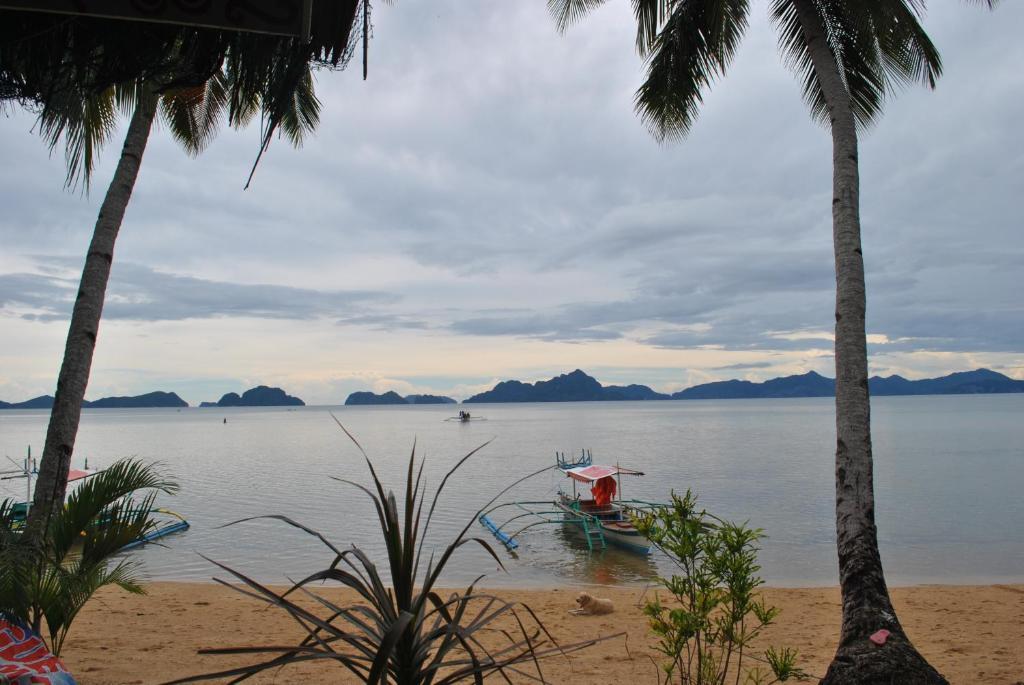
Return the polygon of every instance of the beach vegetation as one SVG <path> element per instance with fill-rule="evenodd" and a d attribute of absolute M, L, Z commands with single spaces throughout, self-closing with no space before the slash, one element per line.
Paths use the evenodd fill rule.
<path fill-rule="evenodd" d="M 763 537 L 762 530 L 722 520 L 698 508 L 696 496 L 688 490 L 684 496 L 673 493 L 669 504 L 633 518 L 636 528 L 674 563 L 679 571 L 668 578 L 660 577 L 657 582 L 671 597 L 670 603 L 663 604 L 657 596 L 645 605 L 644 612 L 657 639 L 656 650 L 666 658 L 662 663 L 665 683 L 678 682 L 682 685 L 721 685 L 725 683 L 756 685 L 807 679 L 807 675 L 797 664 L 797 652 L 791 649 L 770 647 L 758 655 L 753 652 L 751 644 L 778 616 L 779 610 L 768 604 L 757 589 L 763 584 L 757 563 L 758 541 Z"/>
<path fill-rule="evenodd" d="M 158 467 L 127 458 L 83 481 L 67 498 L 66 505 L 50 515 L 44 522 L 42 545 L 30 544 L 25 535 L 24 518 L 15 502 L 8 499 L 0 503 L 0 612 L 21 621 L 42 636 L 55 656 L 59 656 L 71 626 L 81 610 L 100 588 L 113 585 L 131 593 L 144 594 L 140 581 L 138 561 L 120 553 L 123 547 L 152 531 L 156 525 L 153 513 L 157 494 L 175 494 L 178 484 L 162 475 Z"/>
<path fill-rule="evenodd" d="M 885 101 L 898 89 L 916 83 L 933 89 L 943 69 L 939 53 L 921 24 L 928 0 L 771 0 L 768 6 L 787 65 L 797 74 L 811 116 L 831 133 L 833 166 L 831 212 L 836 289 L 835 294 L 836 443 L 835 464 L 837 543 L 843 617 L 839 646 L 824 683 L 947 683 L 916 649 L 900 624 L 888 593 L 878 547 L 875 517 L 866 330 L 866 290 L 860 214 L 858 133 L 880 119 Z M 635 95 L 635 110 L 659 142 L 682 139 L 694 125 L 706 91 L 726 74 L 749 24 L 750 0 L 634 0 L 632 4 L 637 24 L 636 49 L 645 60 L 647 76 Z M 607 0 L 547 0 L 560 30 L 582 17 Z M 892 636 L 880 650 L 867 638 L 882 628 Z M 998 0 L 973 0 L 973 4 L 993 7 Z"/>
<path fill-rule="evenodd" d="M 512 487 L 547 468 L 519 479 L 482 507 L 442 549 L 425 545 L 442 494 L 449 480 L 484 444 L 462 457 L 447 471 L 430 498 L 423 474 L 425 461 L 417 458 L 415 444 L 408 459 L 404 489 L 399 498 L 382 484 L 372 461 L 352 437 L 363 457 L 372 482 L 370 488 L 342 477 L 334 480 L 365 495 L 372 503 L 386 551 L 384 570 L 356 545 L 340 549 L 324 535 L 282 514 L 254 517 L 277 520 L 317 539 L 331 553 L 330 563 L 281 591 L 265 586 L 237 570 L 212 561 L 235 580 L 229 587 L 289 614 L 306 634 L 295 646 L 266 645 L 201 650 L 200 654 L 223 655 L 254 654 L 264 658 L 250 665 L 174 680 L 174 684 L 224 678 L 243 679 L 267 670 L 312 661 L 326 661 L 355 675 L 361 683 L 408 685 L 440 685 L 468 681 L 479 682 L 494 674 L 509 682 L 514 677 L 544 682 L 541 666 L 543 658 L 570 653 L 618 635 L 560 645 L 528 605 L 504 600 L 477 587 L 482 575 L 462 590 L 445 594 L 438 588 L 443 572 L 458 550 L 466 545 L 478 545 L 503 570 L 504 564 L 486 540 L 466 535 L 481 513 Z M 340 604 L 313 588 L 329 582 L 355 593 L 356 602 Z"/>

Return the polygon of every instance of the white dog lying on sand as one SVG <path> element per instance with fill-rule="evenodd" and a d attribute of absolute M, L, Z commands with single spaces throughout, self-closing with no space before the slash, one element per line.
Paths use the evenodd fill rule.
<path fill-rule="evenodd" d="M 611 599 L 596 598 L 586 592 L 581 592 L 575 600 L 579 608 L 570 610 L 570 613 L 577 615 L 599 615 L 610 614 L 615 610 Z"/>

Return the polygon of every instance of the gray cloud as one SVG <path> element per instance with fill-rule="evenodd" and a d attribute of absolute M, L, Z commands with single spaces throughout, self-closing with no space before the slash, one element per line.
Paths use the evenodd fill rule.
<path fill-rule="evenodd" d="M 435 2 L 383 7 L 377 15 L 369 81 L 362 82 L 358 71 L 317 74 L 323 110 L 321 130 L 302 151 L 275 140 L 250 191 L 241 191 L 259 131 L 226 132 L 197 160 L 187 158 L 162 130 L 155 132 L 122 230 L 106 316 L 139 319 L 246 316 L 305 319 L 327 316 L 341 325 L 581 342 L 634 338 L 659 347 L 715 346 L 738 350 L 823 350 L 828 340 L 782 339 L 777 333 L 832 330 L 831 146 L 827 131 L 810 121 L 795 78 L 782 67 L 764 3 L 754 4 L 753 22 L 729 74 L 714 85 L 691 135 L 681 144 L 658 146 L 631 110 L 642 67 L 634 51 L 629 2 L 608 3 L 560 37 L 542 3 Z M 926 26 L 943 53 L 946 71 L 935 92 L 912 88 L 892 101 L 880 122 L 862 137 L 860 152 L 869 331 L 891 339 L 872 351 L 1022 351 L 1024 321 L 1018 282 L 1024 251 L 1017 200 L 1024 161 L 1017 128 L 1024 115 L 1024 43 L 1018 40 L 1024 5 L 1004 2 L 994 14 L 953 3 L 933 3 Z M 29 133 L 33 118 L 19 114 L 0 122 L 0 141 L 13 163 L 0 167 L 0 238 L 8 255 L 63 254 L 80 263 L 117 150 L 108 147 L 91 198 L 62 192 L 62 160 Z M 50 318 L 67 316 L 75 282 L 40 266 L 33 275 L 17 265 L 0 274 L 0 302 Z M 275 285 L 233 285 L 232 269 L 262 274 L 273 267 Z M 384 255 L 392 259 L 384 267 L 359 269 Z M 180 274 L 227 274 L 215 282 Z M 318 287 L 302 287 L 316 273 Z"/>
<path fill-rule="evenodd" d="M 384 314 L 364 314 L 346 317 L 337 321 L 338 325 L 347 325 L 368 326 L 380 330 L 406 329 L 425 330 L 433 327 L 427 322 L 398 315 Z"/>
<path fill-rule="evenodd" d="M 526 337 L 552 341 L 575 342 L 611 340 L 621 338 L 622 334 L 616 331 L 597 328 L 603 322 L 595 319 L 588 320 L 584 317 L 574 320 L 565 314 L 571 310 L 567 308 L 560 313 L 540 315 L 540 314 L 512 312 L 457 320 L 450 325 L 450 329 L 458 333 L 485 336 L 507 336 Z"/>
<path fill-rule="evenodd" d="M 365 310 L 369 306 L 393 303 L 397 298 L 383 293 L 363 291 L 333 292 L 278 285 L 227 283 L 157 271 L 142 265 L 121 262 L 114 265 L 103 314 L 106 319 L 156 321 L 219 317 L 246 317 L 288 319 L 309 319 Z M 59 260 L 45 265 L 44 273 L 0 274 L 0 307 L 25 308 L 32 310 L 23 317 L 47 321 L 69 318 L 78 284 L 78 278 L 60 275 Z"/>
<path fill-rule="evenodd" d="M 757 362 L 739 363 L 714 367 L 711 370 L 721 371 L 726 370 L 738 370 L 761 369 L 771 368 L 774 364 L 767 362 Z"/>

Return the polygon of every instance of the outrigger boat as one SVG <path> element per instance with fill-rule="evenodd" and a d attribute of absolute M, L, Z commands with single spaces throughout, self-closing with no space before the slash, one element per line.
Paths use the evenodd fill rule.
<path fill-rule="evenodd" d="M 480 523 L 511 551 L 519 547 L 518 536 L 527 529 L 543 524 L 558 524 L 577 528 L 581 531 L 590 550 L 603 549 L 610 545 L 641 554 L 649 554 L 651 543 L 638 532 L 630 518 L 661 506 L 659 503 L 633 499 L 622 499 L 621 476 L 643 476 L 643 472 L 618 466 L 593 465 L 590 451 L 584 450 L 578 459 L 567 459 L 563 453 L 556 453 L 556 468 L 564 473 L 572 482 L 572 493 L 560 487 L 555 501 L 518 501 L 499 504 L 482 513 L 479 518 Z M 499 525 L 492 517 L 495 511 L 511 508 L 520 511 Z M 591 498 L 585 500 L 579 491 L 580 484 L 590 485 Z"/>
<path fill-rule="evenodd" d="M 122 547 L 122 551 L 136 548 L 176 532 L 187 530 L 190 526 L 187 520 L 179 514 L 167 509 L 158 508 L 150 510 L 150 513 L 155 523 L 154 527 L 135 540 Z M 21 464 L 10 459 L 18 468 L 12 471 L 0 472 L 0 480 L 26 479 L 26 501 L 14 504 L 12 511 L 15 526 L 24 525 L 32 499 L 32 479 L 38 475 L 37 463 L 31 456 L 31 448 Z M 100 470 L 90 469 L 86 460 L 84 469 L 69 469 L 68 485 L 82 481 L 99 473 Z"/>

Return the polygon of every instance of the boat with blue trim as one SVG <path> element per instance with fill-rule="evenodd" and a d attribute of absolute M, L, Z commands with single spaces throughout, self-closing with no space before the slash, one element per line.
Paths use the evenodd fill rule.
<path fill-rule="evenodd" d="M 564 473 L 572 485 L 571 490 L 561 486 L 554 501 L 518 501 L 499 504 L 479 515 L 479 522 L 510 550 L 518 548 L 520 534 L 533 527 L 545 524 L 559 524 L 579 529 L 591 551 L 612 546 L 640 554 L 649 554 L 651 544 L 634 526 L 632 518 L 663 505 L 657 503 L 634 499 L 626 500 L 621 497 L 621 476 L 644 476 L 643 472 L 614 465 L 594 465 L 589 450 L 584 450 L 579 458 L 567 459 L 564 453 L 556 453 L 556 468 Z M 514 515 L 500 524 L 492 517 L 497 511 L 518 510 Z M 589 498 L 583 489 L 589 485 Z"/>
<path fill-rule="evenodd" d="M 161 508 L 152 508 L 149 512 L 153 525 L 137 538 L 121 548 L 121 551 L 130 550 L 155 541 L 168 535 L 190 529 L 190 525 L 184 517 L 172 510 Z M 26 501 L 12 503 L 10 509 L 11 522 L 17 530 L 26 522 L 33 495 L 32 481 L 38 474 L 38 466 L 29 449 L 27 457 L 20 463 L 11 461 L 17 466 L 16 470 L 0 472 L 0 481 L 26 479 Z M 87 458 L 83 469 L 70 468 L 68 475 L 68 495 L 89 478 L 98 474 L 100 470 L 89 468 Z"/>

